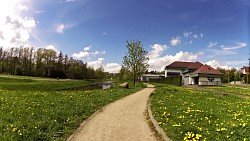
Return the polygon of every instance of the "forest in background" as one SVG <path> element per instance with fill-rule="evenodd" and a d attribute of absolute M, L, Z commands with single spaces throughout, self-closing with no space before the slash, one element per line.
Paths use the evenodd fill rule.
<path fill-rule="evenodd" d="M 67 54 L 65 55 L 60 51 L 59 53 L 52 49 L 39 48 L 35 49 L 32 47 L 15 47 L 7 49 L 3 49 L 3 47 L 0 47 L 0 73 L 4 73 L 14 75 L 31 76 L 40 77 L 57 78 L 61 78 L 66 79 L 64 78 L 77 79 L 103 79 L 107 77 L 111 78 L 115 75 L 104 72 L 103 66 L 95 70 L 93 67 L 89 67 L 86 63 L 81 60 L 77 60 L 73 58 L 68 56 Z"/>

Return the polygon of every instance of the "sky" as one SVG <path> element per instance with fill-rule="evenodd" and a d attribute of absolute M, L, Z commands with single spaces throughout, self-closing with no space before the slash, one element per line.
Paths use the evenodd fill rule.
<path fill-rule="evenodd" d="M 131 41 L 140 40 L 144 49 L 148 51 L 149 63 L 149 71 L 153 70 L 162 71 L 165 66 L 175 61 L 198 61 L 216 68 L 221 67 L 226 69 L 234 67 L 237 68 L 248 65 L 248 61 L 250 50 L 250 0 L 137 0 L 0 0 L 0 46 L 4 48 L 24 46 L 28 47 L 53 49 L 57 51 L 61 51 L 69 56 L 87 63 L 90 67 L 98 68 L 102 66 L 106 72 L 116 73 L 120 70 L 123 58 L 127 52 L 126 43 Z"/>

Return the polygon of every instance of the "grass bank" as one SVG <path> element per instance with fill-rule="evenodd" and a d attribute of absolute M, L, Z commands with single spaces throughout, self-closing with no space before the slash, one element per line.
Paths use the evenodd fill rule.
<path fill-rule="evenodd" d="M 224 92 L 227 92 L 237 94 L 250 96 L 250 86 L 246 85 L 223 85 L 225 86 L 217 87 L 207 87 L 209 88 L 217 90 Z"/>
<path fill-rule="evenodd" d="M 200 91 L 194 89 L 160 84 L 161 85 L 156 84 L 157 86 L 155 93 L 151 96 L 151 107 L 155 118 L 166 133 L 168 137 L 169 137 L 173 140 L 179 141 L 180 140 L 246 140 L 250 140 L 250 100 L 238 98 L 233 96 L 221 96 L 212 92 Z"/>
<path fill-rule="evenodd" d="M 115 87 L 106 90 L 66 91 L 58 91 L 58 90 L 67 88 L 80 86 L 89 84 L 87 83 L 89 82 L 77 80 L 79 81 L 42 81 L 26 79 L 0 78 L 0 106 L 1 104 L 0 113 L 0 140 L 51 140 L 65 140 L 75 131 L 82 121 L 89 117 L 89 116 L 102 107 L 114 101 L 137 91 L 143 88 L 142 84 L 134 88 L 126 89 Z"/>

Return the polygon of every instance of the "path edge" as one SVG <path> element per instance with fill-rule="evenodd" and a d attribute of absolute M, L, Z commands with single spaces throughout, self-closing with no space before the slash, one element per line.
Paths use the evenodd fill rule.
<path fill-rule="evenodd" d="M 151 130 L 155 130 L 157 133 L 158 134 L 160 135 L 161 140 L 167 141 L 171 141 L 171 140 L 170 138 L 166 136 L 166 134 L 163 129 L 159 126 L 157 122 L 154 118 L 153 113 L 152 115 L 151 104 L 151 97 L 154 92 L 152 93 L 151 94 L 149 98 L 147 106 L 147 110 L 149 117 L 150 120 L 153 126 L 154 127 L 150 127 L 154 129 Z"/>
<path fill-rule="evenodd" d="M 88 123 L 87 122 L 93 118 L 98 114 L 107 108 L 107 107 L 116 102 L 124 99 L 129 96 L 142 90 L 146 88 L 148 87 L 146 87 L 140 90 L 130 94 L 126 96 L 116 100 L 102 107 L 96 111 L 79 125 L 79 127 L 73 132 L 74 133 L 70 135 L 66 140 L 67 141 L 71 141 L 76 135 L 82 131 L 83 130 L 81 130 L 84 125 Z"/>

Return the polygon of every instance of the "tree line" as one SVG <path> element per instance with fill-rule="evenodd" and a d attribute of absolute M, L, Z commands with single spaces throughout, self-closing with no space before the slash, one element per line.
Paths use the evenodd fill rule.
<path fill-rule="evenodd" d="M 35 51 L 33 47 L 15 47 L 7 49 L 3 49 L 3 47 L 0 47 L 0 73 L 5 73 L 13 75 L 34 76 L 38 77 L 59 78 L 82 79 L 104 79 L 109 74 L 105 73 L 103 67 L 101 67 L 95 70 L 93 67 L 89 67 L 86 62 L 84 62 L 81 60 L 77 60 L 67 55 L 67 53 L 65 56 L 61 50 L 59 53 L 52 49 L 39 48 L 35 49 Z"/>

